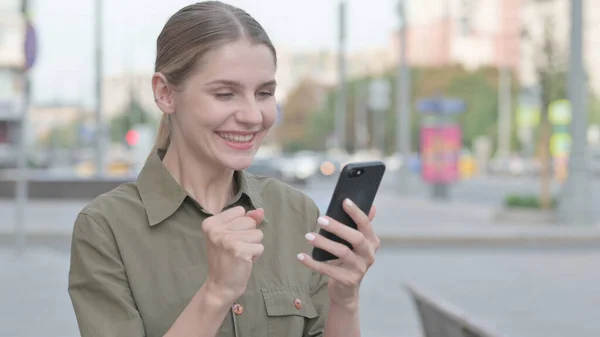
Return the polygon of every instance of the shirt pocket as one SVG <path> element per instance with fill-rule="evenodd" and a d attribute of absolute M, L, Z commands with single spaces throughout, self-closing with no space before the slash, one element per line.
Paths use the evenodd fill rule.
<path fill-rule="evenodd" d="M 299 286 L 283 286 L 277 287 L 264 288 L 261 290 L 266 308 L 267 315 L 268 335 L 271 337 L 279 336 L 294 337 L 302 337 L 307 318 L 312 319 L 317 317 L 318 313 L 313 303 L 307 290 Z"/>

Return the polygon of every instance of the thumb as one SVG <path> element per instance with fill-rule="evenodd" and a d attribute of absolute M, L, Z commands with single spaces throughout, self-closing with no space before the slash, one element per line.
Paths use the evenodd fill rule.
<path fill-rule="evenodd" d="M 260 224 L 264 219 L 264 211 L 262 208 L 260 208 L 246 212 L 246 216 L 253 218 L 256 222 L 258 224 Z"/>

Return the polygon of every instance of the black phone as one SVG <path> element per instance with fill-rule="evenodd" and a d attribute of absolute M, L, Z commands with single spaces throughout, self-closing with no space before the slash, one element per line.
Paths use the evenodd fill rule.
<path fill-rule="evenodd" d="M 356 229 L 357 225 L 345 211 L 343 208 L 343 202 L 347 197 L 351 200 L 366 214 L 368 214 L 372 206 L 383 177 L 386 168 L 384 163 L 380 161 L 371 161 L 369 162 L 358 162 L 350 163 L 344 166 L 340 174 L 329 205 L 327 210 L 326 215 L 346 225 Z M 338 259 L 338 257 L 315 246 L 312 252 L 312 257 L 318 261 L 326 261 Z M 354 249 L 350 243 L 327 231 L 322 227 L 318 233 L 329 239 L 345 245 L 352 249 Z"/>

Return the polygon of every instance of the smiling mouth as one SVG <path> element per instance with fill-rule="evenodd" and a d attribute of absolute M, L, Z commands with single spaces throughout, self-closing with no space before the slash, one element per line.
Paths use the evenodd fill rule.
<path fill-rule="evenodd" d="M 217 135 L 226 140 L 231 142 L 242 143 L 247 143 L 253 140 L 255 134 L 244 135 L 227 133 L 216 132 Z"/>

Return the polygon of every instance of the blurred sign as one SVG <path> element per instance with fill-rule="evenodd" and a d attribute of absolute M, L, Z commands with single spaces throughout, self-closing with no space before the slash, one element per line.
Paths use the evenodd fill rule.
<path fill-rule="evenodd" d="M 454 182 L 459 179 L 459 161 L 461 146 L 462 133 L 459 125 L 444 125 L 440 126 L 425 126 L 421 128 L 421 144 L 422 166 L 422 176 L 424 180 L 429 183 L 440 183 L 445 184 Z"/>
<path fill-rule="evenodd" d="M 79 128 L 79 136 L 82 142 L 86 144 L 90 144 L 94 139 L 95 132 L 93 127 L 89 125 L 83 124 L 81 124 Z"/>
<path fill-rule="evenodd" d="M 520 105 L 517 110 L 517 114 L 516 118 L 517 126 L 521 128 L 533 128 L 539 125 L 540 119 L 540 108 L 534 106 Z"/>
<path fill-rule="evenodd" d="M 370 82 L 369 87 L 369 96 L 368 103 L 370 108 L 377 111 L 380 111 L 388 109 L 390 105 L 391 87 L 389 81 L 382 79 L 378 79 Z"/>
<path fill-rule="evenodd" d="M 551 103 L 548 108 L 549 117 L 549 121 L 554 125 L 570 125 L 572 118 L 572 110 L 571 105 L 569 100 L 564 99 L 562 100 L 557 100 Z"/>
<path fill-rule="evenodd" d="M 456 114 L 464 112 L 466 109 L 466 104 L 464 100 L 451 98 L 435 97 L 428 98 L 420 99 L 417 103 L 417 110 L 422 113 L 449 114 Z"/>
<path fill-rule="evenodd" d="M 35 62 L 37 54 L 37 35 L 36 31 L 31 22 L 27 22 L 26 27 L 26 35 L 24 44 L 25 64 L 25 69 L 28 70 L 32 68 Z"/>

